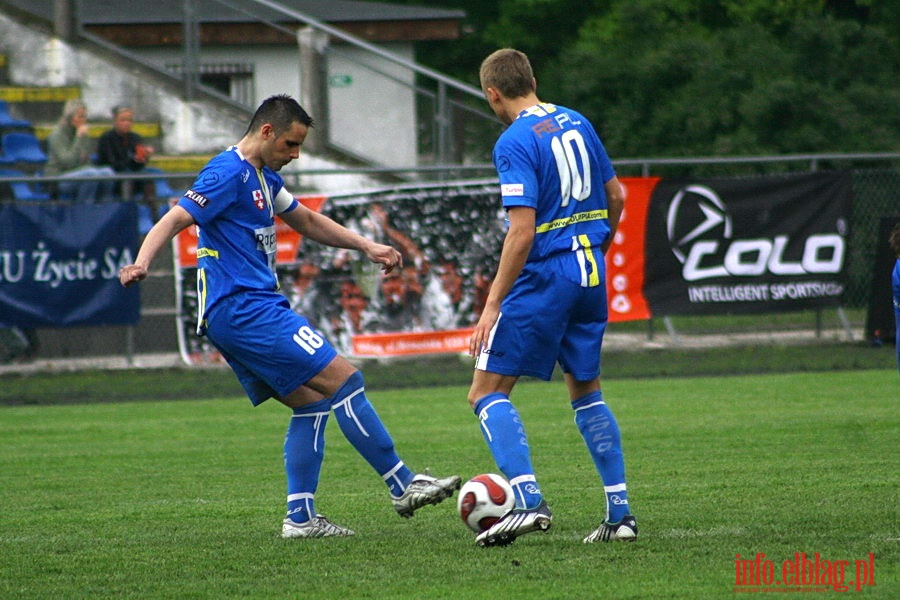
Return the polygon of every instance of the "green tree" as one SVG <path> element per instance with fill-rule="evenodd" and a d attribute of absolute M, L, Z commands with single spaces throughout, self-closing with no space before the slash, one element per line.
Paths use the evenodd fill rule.
<path fill-rule="evenodd" d="M 561 56 L 556 78 L 558 101 L 578 107 L 596 122 L 607 143 L 618 156 L 679 156 L 896 150 L 900 135 L 897 42 L 882 28 L 852 19 L 840 19 L 829 13 L 822 2 L 787 2 L 788 11 L 763 13 L 761 0 L 749 3 L 711 2 L 726 10 L 709 12 L 704 19 L 688 8 L 712 4 L 701 0 L 671 4 L 657 0 L 618 3 L 611 14 L 588 21 L 577 44 Z"/>
<path fill-rule="evenodd" d="M 615 157 L 781 154 L 785 153 L 898 151 L 900 138 L 900 3 L 884 0 L 505 0 L 491 3 L 473 0 L 444 0 L 433 4 L 467 11 L 461 40 L 423 44 L 418 55 L 425 64 L 477 85 L 478 64 L 487 53 L 501 46 L 517 46 L 532 57 L 541 98 L 578 109 L 593 121 Z"/>

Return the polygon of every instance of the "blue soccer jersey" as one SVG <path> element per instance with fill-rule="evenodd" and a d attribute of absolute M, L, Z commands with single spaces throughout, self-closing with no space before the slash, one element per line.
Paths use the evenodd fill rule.
<path fill-rule="evenodd" d="M 497 141 L 494 150 L 494 161 L 500 180 L 504 208 L 523 206 L 535 209 L 535 235 L 526 264 L 501 305 L 501 313 L 476 363 L 476 368 L 505 375 L 525 375 L 549 379 L 557 362 L 578 381 L 588 381 L 598 376 L 601 346 L 608 316 L 606 305 L 605 268 L 601 246 L 609 236 L 608 206 L 604 184 L 615 177 L 611 161 L 590 122 L 575 111 L 542 102 L 522 112 Z"/>
<path fill-rule="evenodd" d="M 608 208 L 604 184 L 616 175 L 603 145 L 589 121 L 576 111 L 547 103 L 541 103 L 523 111 L 499 138 L 494 148 L 493 159 L 500 179 L 503 207 L 527 206 L 536 210 L 536 234 L 528 261 L 538 261 L 557 253 L 599 247 L 609 237 Z"/>
<path fill-rule="evenodd" d="M 896 260 L 892 275 L 892 287 L 893 303 L 895 318 L 895 343 L 898 369 L 900 369 L 900 257 Z"/>
<path fill-rule="evenodd" d="M 236 147 L 232 147 L 213 158 L 198 175 L 196 181 L 177 204 L 189 212 L 199 227 L 198 257 L 198 289 L 199 297 L 198 332 L 202 333 L 205 315 L 221 300 L 241 291 L 271 291 L 279 289 L 275 271 L 276 251 L 275 214 L 295 209 L 298 203 L 285 189 L 280 175 L 267 167 L 257 169 L 243 157 Z"/>

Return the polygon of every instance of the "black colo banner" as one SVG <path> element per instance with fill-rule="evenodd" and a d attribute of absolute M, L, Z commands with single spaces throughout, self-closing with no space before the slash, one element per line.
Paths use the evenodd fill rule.
<path fill-rule="evenodd" d="M 779 312 L 839 304 L 844 291 L 852 190 L 850 173 L 836 172 L 752 178 L 718 179 L 663 179 L 653 188 L 646 225 L 644 294 L 654 315 Z"/>

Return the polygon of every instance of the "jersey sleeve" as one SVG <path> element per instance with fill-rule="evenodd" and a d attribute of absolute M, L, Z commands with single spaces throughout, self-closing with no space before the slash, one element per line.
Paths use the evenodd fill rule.
<path fill-rule="evenodd" d="M 508 129 L 498 140 L 494 149 L 493 158 L 500 182 L 502 202 L 504 208 L 510 208 L 516 206 L 525 206 L 536 209 L 539 195 L 538 184 L 538 171 L 534 166 L 535 152 L 521 137 L 517 137 L 512 129 Z"/>
<path fill-rule="evenodd" d="M 189 212 L 197 224 L 202 227 L 224 211 L 233 201 L 237 196 L 236 183 L 236 176 L 223 173 L 212 165 L 209 165 L 199 173 L 197 178 L 177 204 Z"/>

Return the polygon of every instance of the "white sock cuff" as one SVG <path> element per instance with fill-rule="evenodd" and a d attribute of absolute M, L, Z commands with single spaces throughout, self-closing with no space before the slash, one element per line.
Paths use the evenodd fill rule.
<path fill-rule="evenodd" d="M 600 401 L 584 406 L 575 409 L 575 413 L 576 412 L 597 406 L 601 405 L 605 405 L 605 401 L 601 400 Z"/>
<path fill-rule="evenodd" d="M 289 494 L 286 501 L 291 502 L 299 500 L 310 500 L 314 498 L 314 493 L 297 493 L 293 494 Z"/>
<path fill-rule="evenodd" d="M 332 405 L 332 408 L 336 410 L 337 408 L 342 406 L 348 403 L 356 396 L 361 393 L 366 389 L 362 386 L 347 395 L 338 402 Z"/>
<path fill-rule="evenodd" d="M 510 485 L 515 486 L 524 483 L 532 482 L 536 482 L 536 478 L 534 474 L 526 474 L 514 478 L 510 480 Z"/>
<path fill-rule="evenodd" d="M 387 481 L 395 475 L 400 469 L 404 467 L 403 461 L 399 461 L 390 471 L 382 475 L 383 480 Z"/>
<path fill-rule="evenodd" d="M 489 409 L 495 405 L 499 403 L 504 403 L 511 404 L 510 398 L 506 397 L 504 398 L 499 398 L 490 402 L 489 404 L 483 407 L 479 413 L 479 417 L 482 421 L 486 419 L 486 414 Z"/>

